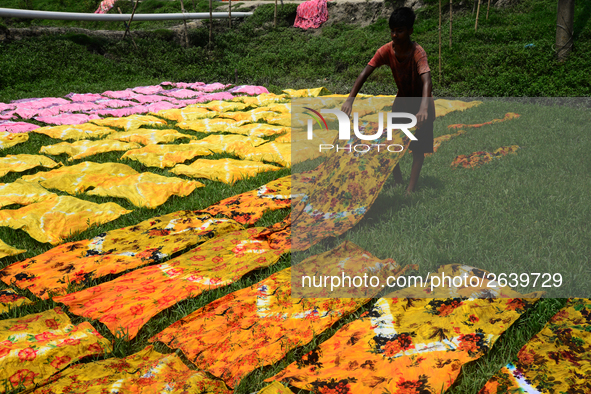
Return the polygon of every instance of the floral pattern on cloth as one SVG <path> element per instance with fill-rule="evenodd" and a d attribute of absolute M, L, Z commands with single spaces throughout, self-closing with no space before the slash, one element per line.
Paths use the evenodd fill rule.
<path fill-rule="evenodd" d="M 2 150 L 26 142 L 29 138 L 28 134 L 24 133 L 20 133 L 16 134 L 3 131 L 0 131 L 0 150 Z"/>
<path fill-rule="evenodd" d="M 280 383 L 276 381 L 273 381 L 273 382 L 266 386 L 257 393 L 258 394 L 294 394 L 291 390 Z"/>
<path fill-rule="evenodd" d="M 511 146 L 503 146 L 499 148 L 493 152 L 489 152 L 483 151 L 475 152 L 469 155 L 460 155 L 455 158 L 452 162 L 450 166 L 453 167 L 457 167 L 461 165 L 464 168 L 474 168 L 490 162 L 495 159 L 499 159 L 509 154 L 516 154 L 518 149 L 522 149 L 517 145 L 513 145 Z"/>
<path fill-rule="evenodd" d="M 225 199 L 201 211 L 206 212 L 214 216 L 220 214 L 230 218 L 240 223 L 252 225 L 262 217 L 264 213 L 268 211 L 286 208 L 290 208 L 291 202 L 291 179 L 289 175 L 270 182 L 254 190 L 231 197 Z"/>
<path fill-rule="evenodd" d="M 68 305 L 71 313 L 101 321 L 115 335 L 125 336 L 130 341 L 148 321 L 160 312 L 185 299 L 196 297 L 205 291 L 233 283 L 252 270 L 266 267 L 275 264 L 288 249 L 272 249 L 267 241 L 257 236 L 266 228 L 254 228 L 240 230 L 224 234 L 199 246 L 176 258 L 161 264 L 142 268 L 119 277 L 112 281 L 61 297 L 54 297 L 54 301 Z"/>
<path fill-rule="evenodd" d="M 131 212 L 114 203 L 108 203 L 98 204 L 68 196 L 58 196 L 17 209 L 11 210 L 0 210 L 0 226 L 4 226 L 25 231 L 33 238 L 39 242 L 55 245 L 61 243 L 66 239 L 85 230 L 94 225 L 100 225 L 114 220 L 120 216 Z"/>
<path fill-rule="evenodd" d="M 116 140 L 104 139 L 94 141 L 86 140 L 82 140 L 71 143 L 64 142 L 53 145 L 43 146 L 38 153 L 43 153 L 51 155 L 58 155 L 65 154 L 69 156 L 68 161 L 76 160 L 91 156 L 96 154 L 117 151 L 127 151 L 133 149 L 141 148 L 141 145 L 134 143 L 123 142 Z"/>
<path fill-rule="evenodd" d="M 226 159 L 211 160 L 203 159 L 199 159 L 189 165 L 179 164 L 169 171 L 178 175 L 183 175 L 195 178 L 203 178 L 228 184 L 233 185 L 235 182 L 253 177 L 263 172 L 274 171 L 280 170 L 280 167 L 262 163 L 257 161 Z"/>
<path fill-rule="evenodd" d="M 27 298 L 17 293 L 11 289 L 0 289 L 0 314 L 8 312 L 12 308 L 18 307 L 24 305 L 29 305 L 34 303 Z M 2 241 L 0 241 L 0 251 L 1 249 Z"/>
<path fill-rule="evenodd" d="M 327 21 L 329 17 L 328 13 L 327 0 L 308 0 L 298 5 L 296 13 L 296 18 L 294 23 L 294 27 L 298 27 L 306 30 L 310 28 L 319 28 L 323 23 Z"/>
<path fill-rule="evenodd" d="M 256 147 L 252 147 L 246 150 L 236 152 L 236 154 L 244 160 L 259 161 L 266 161 L 276 163 L 286 167 L 291 167 L 292 160 L 291 159 L 291 154 L 292 144 L 288 143 L 269 142 L 267 143 Z"/>
<path fill-rule="evenodd" d="M 0 381 L 7 382 L 7 389 L 16 388 L 20 385 L 28 388 L 75 362 L 87 356 L 101 355 L 112 351 L 111 344 L 96 331 L 90 323 L 84 321 L 78 325 L 73 325 L 68 316 L 58 307 L 51 310 L 18 318 L 0 321 Z"/>
<path fill-rule="evenodd" d="M 506 113 L 504 117 L 501 119 L 494 119 L 491 121 L 486 122 L 478 124 L 453 124 L 448 126 L 448 128 L 452 129 L 475 128 L 479 128 L 488 125 L 499 123 L 510 120 L 515 119 L 520 117 L 520 115 L 515 113 L 509 112 L 511 113 Z"/>
<path fill-rule="evenodd" d="M 167 143 L 175 142 L 178 139 L 194 139 L 194 136 L 181 133 L 173 129 L 142 129 L 144 128 L 131 131 L 112 134 L 109 138 L 112 139 L 127 142 L 135 142 L 144 145 Z"/>
<path fill-rule="evenodd" d="M 137 207 L 141 207 L 153 209 L 165 203 L 171 196 L 184 197 L 188 196 L 197 188 L 206 186 L 200 182 L 194 181 L 190 181 L 175 177 L 169 177 L 147 172 L 115 179 L 107 180 L 85 194 L 96 196 L 125 198 Z"/>
<path fill-rule="evenodd" d="M 433 393 L 448 389 L 457 378 L 463 365 L 479 358 L 488 352 L 502 333 L 536 302 L 539 293 L 524 296 L 505 287 L 505 295 L 516 298 L 479 298 L 487 288 L 488 280 L 479 288 L 437 288 L 433 295 L 445 298 L 414 298 L 412 289 L 395 292 L 377 300 L 369 312 L 365 312 L 356 320 L 344 326 L 330 339 L 268 380 L 278 380 L 302 389 L 323 393 L 333 392 L 348 393 Z M 448 275 L 465 273 L 470 277 L 481 278 L 482 271 L 467 266 L 449 265 L 439 269 Z"/>
<path fill-rule="evenodd" d="M 98 126 L 92 123 L 84 123 L 77 125 L 71 125 L 55 126 L 41 127 L 34 130 L 35 133 L 43 134 L 55 139 L 66 140 L 83 140 L 91 138 L 100 138 L 116 132 L 114 129 L 108 127 Z"/>
<path fill-rule="evenodd" d="M 142 148 L 130 150 L 123 154 L 121 159 L 135 160 L 149 167 L 156 167 L 160 168 L 173 167 L 178 164 L 199 156 L 207 156 L 212 154 L 209 144 L 180 144 L 148 145 Z"/>
<path fill-rule="evenodd" d="M 40 166 L 47 168 L 54 168 L 62 164 L 58 163 L 47 157 L 41 155 L 21 154 L 16 155 L 10 155 L 0 158 L 0 177 L 2 177 L 10 172 L 21 172 Z"/>
<path fill-rule="evenodd" d="M 56 194 L 48 191 L 42 187 L 36 184 L 26 182 L 21 179 L 17 179 L 15 182 L 6 184 L 0 183 L 0 208 L 6 206 L 14 204 L 27 205 L 56 197 Z"/>
<path fill-rule="evenodd" d="M 51 294 L 65 294 L 70 283 L 82 283 L 91 277 L 98 278 L 111 274 L 115 274 L 149 264 L 159 262 L 165 258 L 228 232 L 239 230 L 242 226 L 233 220 L 212 218 L 209 214 L 190 211 L 178 211 L 173 213 L 152 218 L 135 225 L 105 232 L 91 239 L 67 243 L 54 248 L 42 254 L 11 265 L 0 271 L 0 279 L 7 284 L 13 284 L 22 289 L 27 289 L 42 299 L 48 299 Z"/>
<path fill-rule="evenodd" d="M 11 256 L 26 252 L 26 250 L 18 249 L 11 246 L 5 243 L 4 241 L 0 240 L 0 258 Z"/>
<path fill-rule="evenodd" d="M 489 380 L 479 394 L 532 393 L 538 394 L 579 393 L 587 393 L 591 392 L 591 321 L 591 300 L 574 298 L 568 301 L 567 305 L 556 314 L 539 333 L 534 336 L 519 352 L 513 362 L 504 367 Z"/>
<path fill-rule="evenodd" d="M 127 117 L 115 118 L 107 118 L 96 120 L 94 120 L 91 122 L 100 126 L 105 126 L 125 129 L 125 131 L 130 131 L 138 129 L 143 126 L 152 126 L 167 125 L 166 121 L 157 117 L 150 115 L 132 115 Z"/>
<path fill-rule="evenodd" d="M 99 393 L 160 394 L 188 394 L 192 393 L 209 394 L 231 394 L 222 381 L 211 379 L 202 373 L 189 369 L 176 354 L 162 354 L 154 350 L 152 346 L 148 346 L 141 351 L 124 358 L 111 358 L 90 363 L 75 365 L 57 374 L 46 382 L 42 382 L 40 387 L 33 393 L 40 394 L 76 394 Z"/>
<path fill-rule="evenodd" d="M 294 348 L 305 345 L 340 319 L 352 313 L 366 303 L 369 299 L 318 298 L 299 299 L 291 297 L 291 268 L 287 268 L 249 287 L 232 293 L 215 301 L 185 317 L 150 339 L 151 342 L 160 341 L 172 348 L 182 350 L 186 357 L 198 367 L 224 380 L 229 387 L 236 387 L 245 376 L 256 369 L 278 361 Z"/>

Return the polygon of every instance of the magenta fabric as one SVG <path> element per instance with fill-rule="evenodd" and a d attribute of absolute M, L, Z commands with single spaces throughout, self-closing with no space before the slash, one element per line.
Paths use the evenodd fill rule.
<path fill-rule="evenodd" d="M 94 13 L 97 14 L 104 14 L 108 12 L 113 6 L 116 0 L 103 0 L 100 4 L 98 8 Z"/>
<path fill-rule="evenodd" d="M 79 102 L 83 102 L 94 101 L 105 97 L 99 94 L 90 93 L 82 94 L 74 93 L 70 93 L 64 97 L 71 99 L 72 101 Z"/>
<path fill-rule="evenodd" d="M 167 82 L 163 82 L 159 85 L 166 86 L 172 86 L 178 88 L 188 88 L 195 89 L 198 87 L 206 85 L 205 83 L 201 82 L 190 83 L 182 82 L 177 82 L 177 83 L 166 81 Z"/>
<path fill-rule="evenodd" d="M 328 20 L 327 0 L 309 0 L 297 6 L 296 17 L 294 25 L 295 27 L 299 27 L 303 29 L 314 28 L 319 28 L 322 24 Z"/>
<path fill-rule="evenodd" d="M 149 95 L 155 94 L 163 90 L 162 86 L 156 85 L 152 85 L 154 86 L 148 86 L 136 87 L 132 89 L 135 92 L 140 94 Z"/>
<path fill-rule="evenodd" d="M 57 125 L 73 125 L 85 123 L 90 120 L 97 119 L 100 117 L 94 114 L 90 115 L 82 114 L 73 114 L 65 113 L 55 116 L 41 116 L 33 118 L 38 121 L 50 124 Z"/>
<path fill-rule="evenodd" d="M 269 92 L 266 88 L 262 86 L 245 85 L 241 85 L 230 89 L 226 92 L 235 93 L 243 93 L 251 95 L 256 95 L 265 93 L 269 93 Z"/>
<path fill-rule="evenodd" d="M 23 122 L 0 121 L 0 131 L 12 133 L 25 133 L 34 130 L 40 126 L 34 124 Z"/>

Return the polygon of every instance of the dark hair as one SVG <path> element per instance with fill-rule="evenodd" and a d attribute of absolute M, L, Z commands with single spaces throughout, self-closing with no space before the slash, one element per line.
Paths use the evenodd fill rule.
<path fill-rule="evenodd" d="M 416 17 L 415 13 L 411 8 L 407 7 L 401 7 L 394 10 L 390 17 L 389 21 L 389 25 L 390 29 L 398 27 L 407 27 L 409 30 L 413 27 Z"/>

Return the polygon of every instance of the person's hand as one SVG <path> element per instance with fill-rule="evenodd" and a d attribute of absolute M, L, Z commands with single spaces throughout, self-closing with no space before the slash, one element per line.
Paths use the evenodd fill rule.
<path fill-rule="evenodd" d="M 417 128 L 421 127 L 423 123 L 427 120 L 428 116 L 428 112 L 427 109 L 420 109 L 418 113 L 416 115 L 417 120 L 417 124 L 416 126 Z"/>
<path fill-rule="evenodd" d="M 349 118 L 352 111 L 352 107 L 354 100 L 355 99 L 350 97 L 349 98 L 348 97 L 342 106 L 340 110 L 349 116 Z"/>

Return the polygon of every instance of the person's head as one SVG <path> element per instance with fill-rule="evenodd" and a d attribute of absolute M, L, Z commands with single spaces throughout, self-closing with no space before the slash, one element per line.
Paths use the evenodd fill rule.
<path fill-rule="evenodd" d="M 391 32 L 392 39 L 395 43 L 401 41 L 410 40 L 410 36 L 413 32 L 413 27 L 416 17 L 415 13 L 411 8 L 407 7 L 400 7 L 393 11 L 390 17 L 389 21 L 389 25 Z"/>

